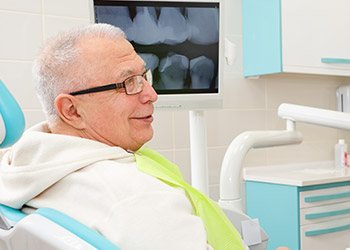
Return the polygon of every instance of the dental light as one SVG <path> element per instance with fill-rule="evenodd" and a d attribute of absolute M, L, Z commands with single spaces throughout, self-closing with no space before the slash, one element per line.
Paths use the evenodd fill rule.
<path fill-rule="evenodd" d="M 251 148 L 262 148 L 302 143 L 302 136 L 300 132 L 296 131 L 295 126 L 295 122 L 301 122 L 335 128 L 350 130 L 350 114 L 335 111 L 285 103 L 279 106 L 278 110 L 278 114 L 281 118 L 286 119 L 286 130 L 266 131 L 251 131 L 243 132 L 234 139 L 229 146 L 226 152 L 222 163 L 220 179 L 220 198 L 219 203 L 221 207 L 230 210 L 243 210 L 241 195 L 241 172 L 243 160 L 248 152 Z"/>

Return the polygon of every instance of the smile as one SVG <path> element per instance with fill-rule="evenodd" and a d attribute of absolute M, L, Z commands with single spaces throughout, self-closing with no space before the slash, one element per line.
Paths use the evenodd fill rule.
<path fill-rule="evenodd" d="M 148 123 L 152 123 L 153 121 L 153 116 L 151 115 L 148 116 L 140 117 L 131 118 L 139 121 L 147 122 Z"/>

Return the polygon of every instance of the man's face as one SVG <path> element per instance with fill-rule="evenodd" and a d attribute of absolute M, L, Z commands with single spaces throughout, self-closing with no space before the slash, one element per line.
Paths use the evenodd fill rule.
<path fill-rule="evenodd" d="M 86 125 L 84 131 L 84 136 L 114 146 L 119 146 L 127 150 L 136 150 L 153 137 L 153 130 L 151 124 L 153 120 L 153 104 L 157 99 L 157 94 L 149 83 L 145 81 L 143 91 L 135 95 L 127 95 L 124 89 L 112 90 L 78 96 L 75 96 L 80 99 L 82 106 L 81 115 Z M 91 40 L 87 45 L 82 45 L 84 53 L 84 61 L 87 63 L 82 70 L 86 72 L 90 79 L 86 86 L 88 88 L 114 83 L 122 82 L 129 77 L 136 75 L 141 75 L 145 70 L 144 61 L 137 55 L 132 46 L 127 40 L 122 38 L 117 41 L 96 38 Z"/>

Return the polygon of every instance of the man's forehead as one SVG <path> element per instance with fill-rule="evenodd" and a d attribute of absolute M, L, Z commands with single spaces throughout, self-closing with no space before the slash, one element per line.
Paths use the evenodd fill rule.
<path fill-rule="evenodd" d="M 100 66 L 106 69 L 112 69 L 114 77 L 125 78 L 137 74 L 141 74 L 145 69 L 145 64 L 143 60 L 137 54 L 129 41 L 122 37 L 116 39 L 93 37 L 86 40 L 82 45 L 83 55 L 86 60 L 86 62 L 90 62 L 96 65 L 98 61 Z"/>
<path fill-rule="evenodd" d="M 83 39 L 83 37 L 78 43 L 78 48 L 80 48 L 83 52 L 87 53 L 98 54 L 104 54 L 113 52 L 110 50 L 113 50 L 115 54 L 116 53 L 120 54 L 122 56 L 125 54 L 130 53 L 130 51 L 134 51 L 133 47 L 129 41 L 122 37 L 114 39 L 110 38 L 98 37 L 88 37 L 87 39 Z"/>
<path fill-rule="evenodd" d="M 139 65 L 141 66 L 138 68 L 131 68 L 119 69 L 119 76 L 122 78 L 124 78 L 132 75 L 144 73 L 145 70 L 146 72 L 146 66 L 144 63 Z"/>

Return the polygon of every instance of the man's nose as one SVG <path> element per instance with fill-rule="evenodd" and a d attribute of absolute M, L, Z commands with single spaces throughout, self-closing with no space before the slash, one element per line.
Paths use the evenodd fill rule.
<path fill-rule="evenodd" d="M 156 92 L 152 86 L 149 82 L 145 82 L 144 85 L 142 92 L 140 97 L 143 98 L 140 100 L 144 103 L 148 102 L 152 102 L 152 103 L 157 101 L 158 97 L 157 93 Z"/>

